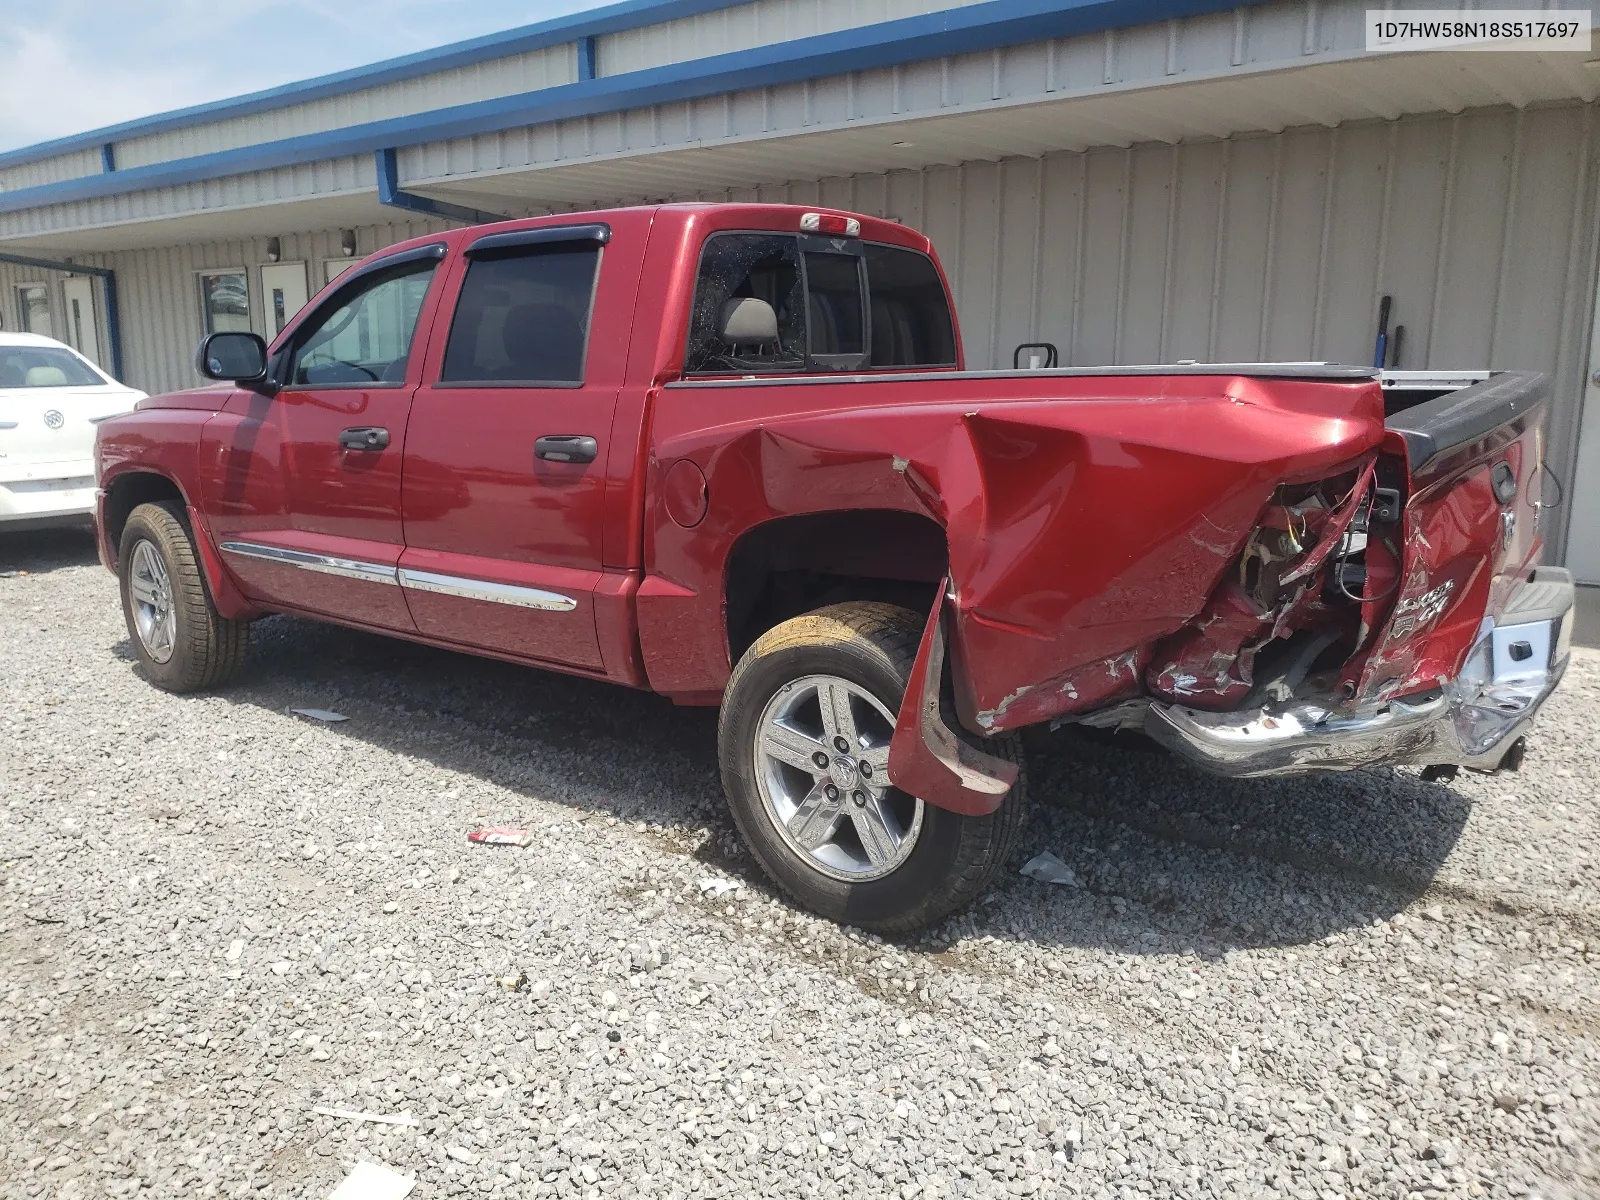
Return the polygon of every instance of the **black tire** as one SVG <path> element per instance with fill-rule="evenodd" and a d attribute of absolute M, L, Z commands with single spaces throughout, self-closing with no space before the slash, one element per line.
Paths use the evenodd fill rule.
<path fill-rule="evenodd" d="M 1021 777 L 995 813 L 973 818 L 924 804 L 921 828 L 907 857 L 889 873 L 863 882 L 851 882 L 826 873 L 780 833 L 757 784 L 757 740 L 765 707 L 789 684 L 815 674 L 837 677 L 867 690 L 892 713 L 899 712 L 925 620 L 907 609 L 882 603 L 854 602 L 826 607 L 785 622 L 764 633 L 738 661 L 723 700 L 719 725 L 719 754 L 723 783 L 735 821 L 745 841 L 769 877 L 800 904 L 832 920 L 880 933 L 903 934 L 934 924 L 979 897 L 1009 860 L 1025 817 L 1025 784 Z M 971 740 L 990 753 L 1023 764 L 1020 740 L 1013 735 Z"/>
<path fill-rule="evenodd" d="M 231 679 L 244 664 L 248 642 L 248 623 L 224 618 L 216 610 L 198 560 L 192 536 L 176 505 L 148 502 L 135 508 L 126 522 L 119 547 L 118 559 L 122 604 L 130 638 L 146 678 L 166 691 L 181 693 L 217 688 Z M 166 659 L 160 658 L 166 646 L 159 636 L 152 636 L 150 645 L 140 627 L 132 581 L 141 544 L 147 545 L 163 567 L 173 624 L 169 629 L 171 645 Z"/>

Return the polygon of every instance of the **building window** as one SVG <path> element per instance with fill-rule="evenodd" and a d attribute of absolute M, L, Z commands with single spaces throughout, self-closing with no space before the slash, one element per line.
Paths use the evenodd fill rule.
<path fill-rule="evenodd" d="M 47 284 L 31 284 L 19 286 L 17 294 L 21 330 L 49 337 L 54 336 Z"/>
<path fill-rule="evenodd" d="M 582 384 L 588 331 L 600 253 L 599 246 L 591 241 L 519 247 L 492 255 L 473 254 L 453 321 L 440 382 L 537 385 Z"/>
<path fill-rule="evenodd" d="M 249 332 L 251 327 L 246 273 L 242 271 L 204 272 L 199 277 L 199 281 L 204 327 L 207 334 L 222 332 Z"/>

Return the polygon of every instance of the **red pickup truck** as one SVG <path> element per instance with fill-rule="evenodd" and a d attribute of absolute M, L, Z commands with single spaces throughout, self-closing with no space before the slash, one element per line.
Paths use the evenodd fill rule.
<path fill-rule="evenodd" d="M 828 210 L 727 204 L 642 207 L 460 229 L 392 246 L 343 273 L 268 346 L 252 333 L 213 333 L 199 348 L 197 367 L 217 385 L 148 399 L 98 429 L 99 537 L 145 674 L 175 692 L 222 685 L 242 664 L 251 619 L 285 611 L 658 692 L 682 704 L 721 705 L 719 752 L 727 798 L 747 843 L 775 882 L 813 910 L 866 928 L 901 932 L 938 919 L 976 896 L 1006 860 L 1022 820 L 1018 730 L 1045 723 L 1141 730 L 1198 766 L 1236 776 L 1389 764 L 1493 770 L 1518 764 L 1528 724 L 1567 666 L 1573 588 L 1565 571 L 1539 566 L 1544 378 L 1500 371 L 1473 385 L 1385 389 L 1372 369 L 1309 364 L 966 371 L 946 281 L 928 240 L 894 222 Z"/>

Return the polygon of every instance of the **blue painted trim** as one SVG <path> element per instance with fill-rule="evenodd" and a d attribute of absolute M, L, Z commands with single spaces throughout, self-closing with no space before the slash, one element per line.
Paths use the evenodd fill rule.
<path fill-rule="evenodd" d="M 120 320 L 118 308 L 118 289 L 114 271 L 107 270 L 102 277 L 107 320 L 107 334 L 111 360 L 112 360 L 112 376 L 120 382 L 124 381 L 124 366 Z"/>
<path fill-rule="evenodd" d="M 101 145 L 101 155 L 102 171 L 108 173 L 116 171 L 114 143 L 107 142 Z"/>
<path fill-rule="evenodd" d="M 98 267 L 64 261 L 35 258 L 0 251 L 0 262 L 40 269 L 92 276 L 102 279 L 107 316 L 107 335 L 112 362 L 111 377 L 123 382 L 123 352 L 115 272 L 110 268 Z"/>
<path fill-rule="evenodd" d="M 490 223 L 509 219 L 507 215 L 491 213 L 438 200 L 402 190 L 398 183 L 398 168 L 396 151 L 393 147 L 376 150 L 375 155 L 379 200 L 381 204 L 431 216 L 459 221 L 468 225 Z"/>
<path fill-rule="evenodd" d="M 218 101 L 204 103 L 0 153 L 0 168 L 63 155 L 107 142 L 143 136 L 307 102 L 571 42 L 583 36 L 594 37 L 652 25 L 742 4 L 748 0 L 626 0 L 620 3 L 454 43 L 445 46 Z"/>
<path fill-rule="evenodd" d="M 590 81 L 598 77 L 598 39 L 590 34 L 578 39 L 576 44 L 577 54 L 577 77 L 580 82 Z"/>
<path fill-rule="evenodd" d="M 0 213 L 204 180 L 349 155 L 465 137 L 572 118 L 621 111 L 984 50 L 1033 41 L 1098 32 L 1175 17 L 1236 9 L 1240 4 L 1205 0 L 992 0 L 986 3 L 530 92 L 178 160 L 0 193 Z"/>

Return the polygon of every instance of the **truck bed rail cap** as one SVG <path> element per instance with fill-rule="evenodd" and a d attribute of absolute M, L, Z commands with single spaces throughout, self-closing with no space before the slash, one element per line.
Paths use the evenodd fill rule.
<path fill-rule="evenodd" d="M 847 374 L 818 373 L 785 375 L 694 377 L 669 383 L 668 387 L 698 387 L 815 384 L 819 382 L 844 382 L 929 381 L 957 379 L 1066 378 L 1134 376 L 1243 376 L 1266 379 L 1304 379 L 1342 382 L 1378 379 L 1376 368 L 1324 363 L 1219 363 L 1211 364 L 1163 364 L 968 371 L 939 370 L 901 371 L 887 368 L 869 373 Z"/>

